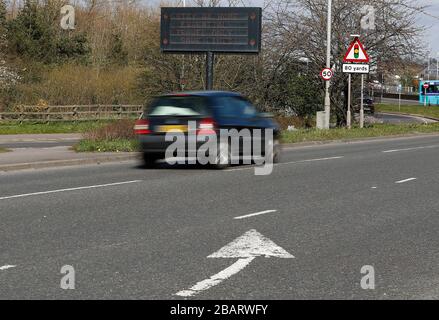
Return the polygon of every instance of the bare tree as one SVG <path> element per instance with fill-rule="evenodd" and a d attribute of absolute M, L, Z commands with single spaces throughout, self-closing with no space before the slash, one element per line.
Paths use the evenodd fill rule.
<path fill-rule="evenodd" d="M 344 113 L 346 108 L 344 94 L 346 90 L 347 76 L 341 73 L 341 61 L 351 39 L 350 34 L 361 34 L 364 44 L 372 58 L 371 65 L 372 69 L 376 69 L 380 72 L 393 64 L 398 64 L 406 58 L 414 56 L 419 53 L 421 42 L 419 37 L 422 29 L 416 25 L 417 14 L 425 8 L 410 0 L 335 0 L 333 5 L 332 40 L 332 60 L 336 73 L 331 88 L 332 103 L 339 125 L 345 121 Z M 308 59 L 310 72 L 317 76 L 325 65 L 326 49 L 326 0 L 272 0 L 266 12 L 266 47 L 275 48 L 276 52 L 272 50 L 270 59 L 273 78 L 286 61 L 300 57 Z M 361 10 L 366 4 L 374 8 L 375 22 L 374 28 L 369 30 L 363 30 L 361 22 L 365 17 L 365 13 Z M 323 89 L 323 85 L 317 85 L 316 89 Z"/>

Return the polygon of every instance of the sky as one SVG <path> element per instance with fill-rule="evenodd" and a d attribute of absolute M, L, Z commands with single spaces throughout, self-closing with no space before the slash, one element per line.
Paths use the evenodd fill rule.
<path fill-rule="evenodd" d="M 428 10 L 428 15 L 420 13 L 418 20 L 419 25 L 427 27 L 427 29 L 423 38 L 426 44 L 426 50 L 431 51 L 430 55 L 433 59 L 439 57 L 439 0 L 418 0 L 414 2 L 421 4 L 429 6 Z M 247 5 L 262 6 L 264 0 L 242 0 Z M 158 0 L 142 0 L 146 3 L 157 2 L 161 2 Z M 193 1 L 191 0 L 186 0 L 188 7 Z M 179 1 L 183 2 L 183 0 L 174 0 Z"/>
<path fill-rule="evenodd" d="M 431 56 L 435 58 L 439 56 L 439 0 L 425 0 L 423 2 L 430 6 L 429 13 L 438 18 L 429 17 L 431 16 L 421 15 L 419 19 L 419 23 L 428 27 L 425 37 L 426 42 L 431 46 L 431 52 L 432 52 Z"/>

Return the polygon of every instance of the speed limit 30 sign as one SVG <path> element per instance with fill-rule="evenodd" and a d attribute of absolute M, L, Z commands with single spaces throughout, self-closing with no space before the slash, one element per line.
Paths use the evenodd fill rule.
<path fill-rule="evenodd" d="M 324 68 L 320 74 L 321 78 L 326 81 L 327 81 L 331 80 L 334 74 L 332 70 L 333 69 L 327 68 L 325 68 L 325 70 Z"/>

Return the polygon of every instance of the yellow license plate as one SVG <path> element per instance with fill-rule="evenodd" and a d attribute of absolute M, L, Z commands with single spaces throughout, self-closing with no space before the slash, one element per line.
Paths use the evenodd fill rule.
<path fill-rule="evenodd" d="M 181 132 L 188 132 L 188 126 L 186 125 L 162 125 L 164 126 L 159 126 L 157 131 L 161 133 Z"/>

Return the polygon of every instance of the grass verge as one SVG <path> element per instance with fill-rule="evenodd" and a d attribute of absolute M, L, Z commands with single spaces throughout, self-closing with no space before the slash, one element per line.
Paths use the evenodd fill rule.
<path fill-rule="evenodd" d="M 6 135 L 11 134 L 53 134 L 76 133 L 83 133 L 91 130 L 97 128 L 101 127 L 109 123 L 108 121 L 96 121 L 74 122 L 60 122 L 38 123 L 22 123 L 16 122 L 0 122 L 0 134 Z"/>
<path fill-rule="evenodd" d="M 402 105 L 400 109 L 398 105 L 383 104 L 379 104 L 376 108 L 376 111 L 381 112 L 388 112 L 403 113 L 423 116 L 437 118 L 439 119 L 439 106 L 429 106 L 425 107 L 420 105 Z"/>
<path fill-rule="evenodd" d="M 355 127 L 350 130 L 343 128 L 338 128 L 329 130 L 303 129 L 292 132 L 284 132 L 282 138 L 283 143 L 315 142 L 341 140 L 351 140 L 365 138 L 418 134 L 439 133 L 439 122 L 432 124 L 405 124 L 401 125 L 375 124 L 363 129 Z M 76 152 L 136 152 L 140 149 L 136 139 L 93 140 L 84 139 L 73 147 Z"/>
<path fill-rule="evenodd" d="M 77 152 L 134 152 L 138 151 L 138 144 L 137 140 L 131 139 L 126 139 L 104 140 L 90 140 L 86 139 L 81 141 L 77 144 L 72 147 Z"/>
<path fill-rule="evenodd" d="M 4 148 L 1 148 L 0 146 L 0 153 L 4 153 L 10 151 Z"/>
<path fill-rule="evenodd" d="M 345 128 L 339 128 L 328 130 L 306 129 L 290 132 L 284 132 L 282 139 L 283 143 L 317 142 L 321 141 L 344 140 L 377 137 L 382 137 L 399 135 L 420 134 L 439 132 L 439 123 L 435 123 L 433 124 L 415 124 L 399 125 L 379 124 L 375 124 L 363 129 L 355 127 L 350 130 Z"/>

